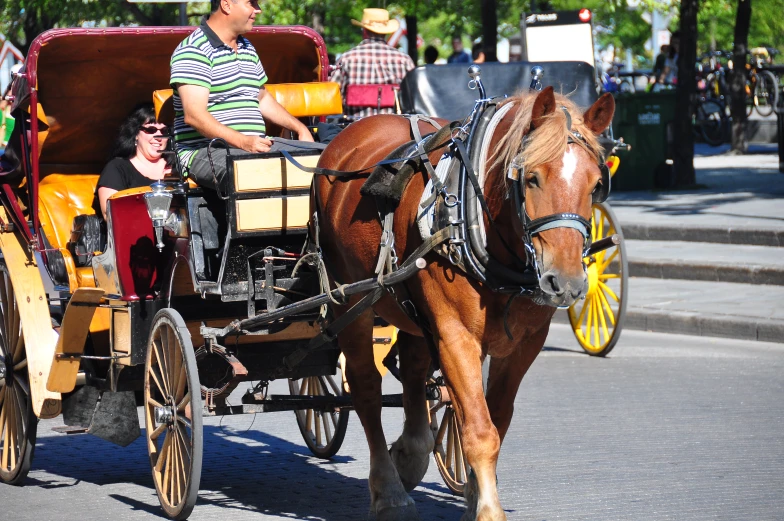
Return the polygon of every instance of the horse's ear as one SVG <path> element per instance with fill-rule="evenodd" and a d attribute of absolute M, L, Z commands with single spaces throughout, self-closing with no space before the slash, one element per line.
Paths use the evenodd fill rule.
<path fill-rule="evenodd" d="M 556 105 L 553 87 L 552 86 L 548 86 L 538 94 L 533 104 L 530 128 L 531 132 L 543 123 L 543 118 L 553 113 L 556 109 Z"/>
<path fill-rule="evenodd" d="M 613 118 L 615 107 L 614 97 L 609 93 L 604 93 L 583 115 L 584 124 L 594 133 L 598 135 L 602 132 L 611 124 Z"/>

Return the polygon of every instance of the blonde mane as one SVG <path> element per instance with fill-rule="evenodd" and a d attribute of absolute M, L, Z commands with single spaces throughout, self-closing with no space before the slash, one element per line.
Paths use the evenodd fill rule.
<path fill-rule="evenodd" d="M 583 148 L 598 162 L 602 160 L 603 153 L 596 136 L 585 124 L 582 117 L 585 110 L 579 107 L 564 95 L 554 94 L 558 108 L 552 113 L 544 117 L 544 122 L 532 132 L 527 142 L 523 142 L 531 122 L 532 109 L 538 93 L 525 92 L 509 98 L 509 102 L 519 106 L 516 117 L 509 130 L 498 143 L 493 153 L 492 168 L 503 166 L 502 172 L 506 172 L 507 168 L 516 157 L 521 156 L 524 171 L 529 172 L 542 165 L 562 159 L 565 153 L 570 135 L 567 125 L 567 118 L 561 106 L 567 109 L 571 117 L 571 129 L 580 133 L 585 140 L 575 140 L 575 144 Z"/>

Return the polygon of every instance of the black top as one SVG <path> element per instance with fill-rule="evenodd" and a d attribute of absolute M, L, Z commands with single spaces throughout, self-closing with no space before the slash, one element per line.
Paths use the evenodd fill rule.
<path fill-rule="evenodd" d="M 101 174 L 97 184 L 93 205 L 96 215 L 102 216 L 98 194 L 99 187 L 107 187 L 119 191 L 131 188 L 149 186 L 155 182 L 154 180 L 144 176 L 133 165 L 129 159 L 117 157 L 113 159 L 106 165 Z"/>

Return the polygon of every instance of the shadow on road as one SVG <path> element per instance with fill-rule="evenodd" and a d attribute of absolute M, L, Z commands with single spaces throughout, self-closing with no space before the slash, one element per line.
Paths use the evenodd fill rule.
<path fill-rule="evenodd" d="M 192 518 L 199 518 L 199 507 L 207 505 L 286 518 L 332 521 L 366 520 L 369 503 L 369 495 L 366 475 L 369 468 L 351 457 L 338 455 L 328 461 L 314 458 L 305 447 L 257 430 L 238 432 L 210 425 L 204 427 L 204 457 L 199 499 Z M 49 489 L 75 486 L 85 482 L 101 486 L 129 482 L 150 490 L 149 497 L 129 497 L 123 494 L 111 493 L 107 497 L 129 506 L 132 510 L 148 512 L 158 517 L 164 517 L 156 499 L 143 432 L 142 436 L 126 448 L 121 448 L 91 436 L 57 436 L 38 438 L 33 470 L 42 470 L 54 477 L 47 479 L 29 477 L 26 485 Z M 463 512 L 462 499 L 450 496 L 442 483 L 424 482 L 411 494 L 423 519 L 458 520 Z M 362 478 L 353 477 L 349 474 L 361 474 Z"/>

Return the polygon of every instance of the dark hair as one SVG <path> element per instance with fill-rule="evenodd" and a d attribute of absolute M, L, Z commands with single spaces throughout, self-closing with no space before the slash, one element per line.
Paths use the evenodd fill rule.
<path fill-rule="evenodd" d="M 154 108 L 151 103 L 145 103 L 136 106 L 127 118 L 121 124 L 111 157 L 120 157 L 128 159 L 132 157 L 136 151 L 136 140 L 141 127 L 146 124 L 156 122 Z"/>
<path fill-rule="evenodd" d="M 472 59 L 475 60 L 484 52 L 484 48 L 482 43 L 480 41 L 479 43 L 475 43 L 472 47 Z"/>
<path fill-rule="evenodd" d="M 434 64 L 439 56 L 439 52 L 434 46 L 430 45 L 425 48 L 424 53 L 424 59 L 426 64 Z"/>
<path fill-rule="evenodd" d="M 214 13 L 219 9 L 221 0 L 211 0 L 210 3 L 210 13 Z"/>

